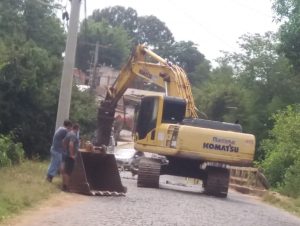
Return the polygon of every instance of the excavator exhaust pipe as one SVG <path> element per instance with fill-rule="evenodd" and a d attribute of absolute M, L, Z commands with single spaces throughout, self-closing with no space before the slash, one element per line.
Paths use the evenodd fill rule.
<path fill-rule="evenodd" d="M 79 151 L 75 161 L 75 166 L 70 178 L 69 190 L 72 192 L 88 195 L 97 195 L 120 196 L 125 195 L 126 191 L 126 187 L 122 186 L 121 180 L 117 166 L 115 158 L 113 154 L 106 154 L 100 153 Z"/>

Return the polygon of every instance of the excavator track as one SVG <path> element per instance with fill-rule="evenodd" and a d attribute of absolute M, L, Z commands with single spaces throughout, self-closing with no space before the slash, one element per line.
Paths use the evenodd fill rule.
<path fill-rule="evenodd" d="M 144 158 L 140 160 L 138 174 L 137 185 L 138 187 L 157 188 L 159 188 L 159 183 L 160 171 L 161 167 L 160 163 L 156 162 L 156 161 L 149 158 Z"/>
<path fill-rule="evenodd" d="M 213 167 L 207 167 L 207 177 L 204 181 L 203 188 L 204 186 L 205 192 L 209 195 L 213 195 L 219 197 L 227 197 L 230 175 L 229 169 L 225 168 Z"/>

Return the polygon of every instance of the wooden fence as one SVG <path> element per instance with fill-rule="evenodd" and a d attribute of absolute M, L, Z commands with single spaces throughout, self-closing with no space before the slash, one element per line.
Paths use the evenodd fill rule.
<path fill-rule="evenodd" d="M 239 192 L 247 194 L 253 194 L 261 196 L 266 192 L 269 187 L 269 184 L 263 173 L 258 170 L 257 168 L 245 167 L 230 167 L 230 188 L 231 188 Z"/>

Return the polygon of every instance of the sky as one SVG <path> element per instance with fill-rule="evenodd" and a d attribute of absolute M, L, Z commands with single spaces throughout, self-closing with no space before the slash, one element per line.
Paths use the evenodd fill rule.
<path fill-rule="evenodd" d="M 136 10 L 139 16 L 153 15 L 166 24 L 173 34 L 176 41 L 192 41 L 197 44 L 198 50 L 209 60 L 212 62 L 223 54 L 219 51 L 239 52 L 237 41 L 244 34 L 249 33 L 251 34 L 258 33 L 262 34 L 268 31 L 277 31 L 278 25 L 272 21 L 273 17 L 273 13 L 271 9 L 271 0 L 186 0 L 182 1 L 176 0 L 150 0 L 146 1 L 140 0 L 86 0 L 87 17 L 96 9 L 102 9 L 107 7 L 119 5 L 126 7 L 131 7 Z M 82 3 L 81 10 L 81 18 L 84 18 L 84 6 Z"/>

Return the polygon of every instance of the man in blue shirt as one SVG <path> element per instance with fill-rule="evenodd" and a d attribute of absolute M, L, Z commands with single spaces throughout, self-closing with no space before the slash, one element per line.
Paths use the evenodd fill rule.
<path fill-rule="evenodd" d="M 79 130 L 79 126 L 78 124 L 74 124 L 71 131 L 69 131 L 64 139 L 64 146 L 66 147 L 66 151 L 63 157 L 63 168 L 62 172 L 63 180 L 63 190 L 67 191 L 68 189 L 70 177 L 71 173 L 73 172 L 75 161 L 76 156 L 79 150 L 79 136 L 78 138 Z"/>
<path fill-rule="evenodd" d="M 70 120 L 65 120 L 63 124 L 63 127 L 59 127 L 56 131 L 53 137 L 53 139 L 50 151 L 51 155 L 51 161 L 49 165 L 47 173 L 47 178 L 46 176 L 47 181 L 52 182 L 53 177 L 57 175 L 58 172 L 61 168 L 62 160 L 62 156 L 64 151 L 63 140 L 72 127 L 72 124 Z"/>

